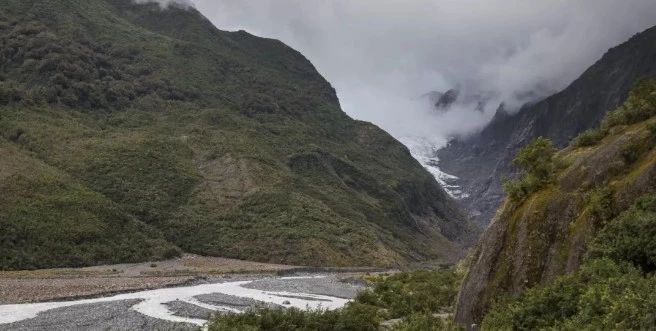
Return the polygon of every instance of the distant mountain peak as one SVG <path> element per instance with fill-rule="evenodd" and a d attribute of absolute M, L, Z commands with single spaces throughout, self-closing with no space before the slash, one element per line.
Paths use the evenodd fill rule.
<path fill-rule="evenodd" d="M 463 108 L 471 109 L 482 112 L 490 101 L 492 99 L 483 93 L 472 93 L 464 92 L 460 87 L 455 87 L 444 92 L 436 91 L 432 91 L 425 94 L 420 98 L 426 99 L 430 106 L 440 113 L 448 112 L 459 106 Z"/>
<path fill-rule="evenodd" d="M 434 98 L 438 95 L 434 93 L 431 97 L 431 101 L 436 109 L 441 110 L 446 110 L 452 106 L 458 99 L 461 92 L 457 89 L 449 89 L 449 90 L 439 95 L 439 98 Z"/>

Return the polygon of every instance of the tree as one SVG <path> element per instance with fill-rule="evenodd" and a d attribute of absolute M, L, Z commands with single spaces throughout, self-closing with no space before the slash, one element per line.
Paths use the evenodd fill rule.
<path fill-rule="evenodd" d="M 512 162 L 521 169 L 520 180 L 512 180 L 504 179 L 503 186 L 510 199 L 514 201 L 520 201 L 530 194 L 537 191 L 542 188 L 552 180 L 555 168 L 554 163 L 554 157 L 556 150 L 550 140 L 542 137 L 541 136 L 520 150 Z"/>

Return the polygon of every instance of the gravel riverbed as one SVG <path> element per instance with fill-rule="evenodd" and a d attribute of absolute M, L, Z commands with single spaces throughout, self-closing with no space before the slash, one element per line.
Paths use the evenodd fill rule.
<path fill-rule="evenodd" d="M 236 275 L 224 278 L 218 277 L 200 281 L 195 284 L 156 290 L 143 291 L 98 298 L 73 301 L 12 305 L 0 306 L 0 330 L 177 330 L 198 330 L 212 314 L 243 311 L 253 307 L 268 305 L 272 306 L 334 309 L 342 306 L 363 288 L 359 285 L 344 281 L 349 276 L 342 274 L 304 274 L 291 277 L 276 277 L 269 275 Z"/>

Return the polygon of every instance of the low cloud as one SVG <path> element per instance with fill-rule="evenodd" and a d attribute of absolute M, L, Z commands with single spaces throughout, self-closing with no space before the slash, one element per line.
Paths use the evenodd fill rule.
<path fill-rule="evenodd" d="M 510 0 L 361 0 L 194 0 L 196 7 L 221 29 L 232 30 L 243 29 L 258 35 L 282 40 L 307 56 L 336 88 L 345 111 L 354 117 L 376 123 L 397 137 L 420 136 L 441 141 L 452 135 L 464 135 L 478 130 L 488 122 L 502 101 L 512 110 L 529 101 L 534 101 L 564 88 L 604 54 L 606 50 L 656 23 L 656 7 L 652 0 L 590 0 L 570 1 L 562 0 L 540 1 Z M 488 101 L 482 111 L 477 111 L 474 103 L 457 103 L 451 112 L 437 113 L 417 97 L 431 91 L 444 91 L 459 86 L 462 95 L 479 96 Z"/>

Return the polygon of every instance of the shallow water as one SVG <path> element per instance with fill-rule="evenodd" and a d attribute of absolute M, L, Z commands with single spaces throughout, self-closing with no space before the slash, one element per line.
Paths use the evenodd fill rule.
<path fill-rule="evenodd" d="M 71 301 L 28 304 L 4 305 L 0 306 L 0 325 L 12 323 L 34 318 L 40 313 L 55 309 L 90 304 L 129 300 L 143 300 L 130 308 L 140 313 L 147 316 L 167 321 L 181 323 L 187 323 L 202 326 L 208 322 L 202 319 L 182 317 L 174 315 L 165 304 L 177 300 L 215 311 L 239 312 L 239 310 L 225 306 L 217 306 L 200 302 L 195 297 L 200 295 L 217 293 L 256 300 L 261 302 L 302 309 L 315 309 L 319 308 L 330 310 L 343 307 L 349 300 L 335 297 L 305 293 L 266 291 L 243 287 L 257 280 L 249 280 L 181 287 L 159 289 L 123 294 L 107 297 Z M 285 277 L 276 279 L 285 280 L 322 278 L 320 276 L 312 277 Z"/>

